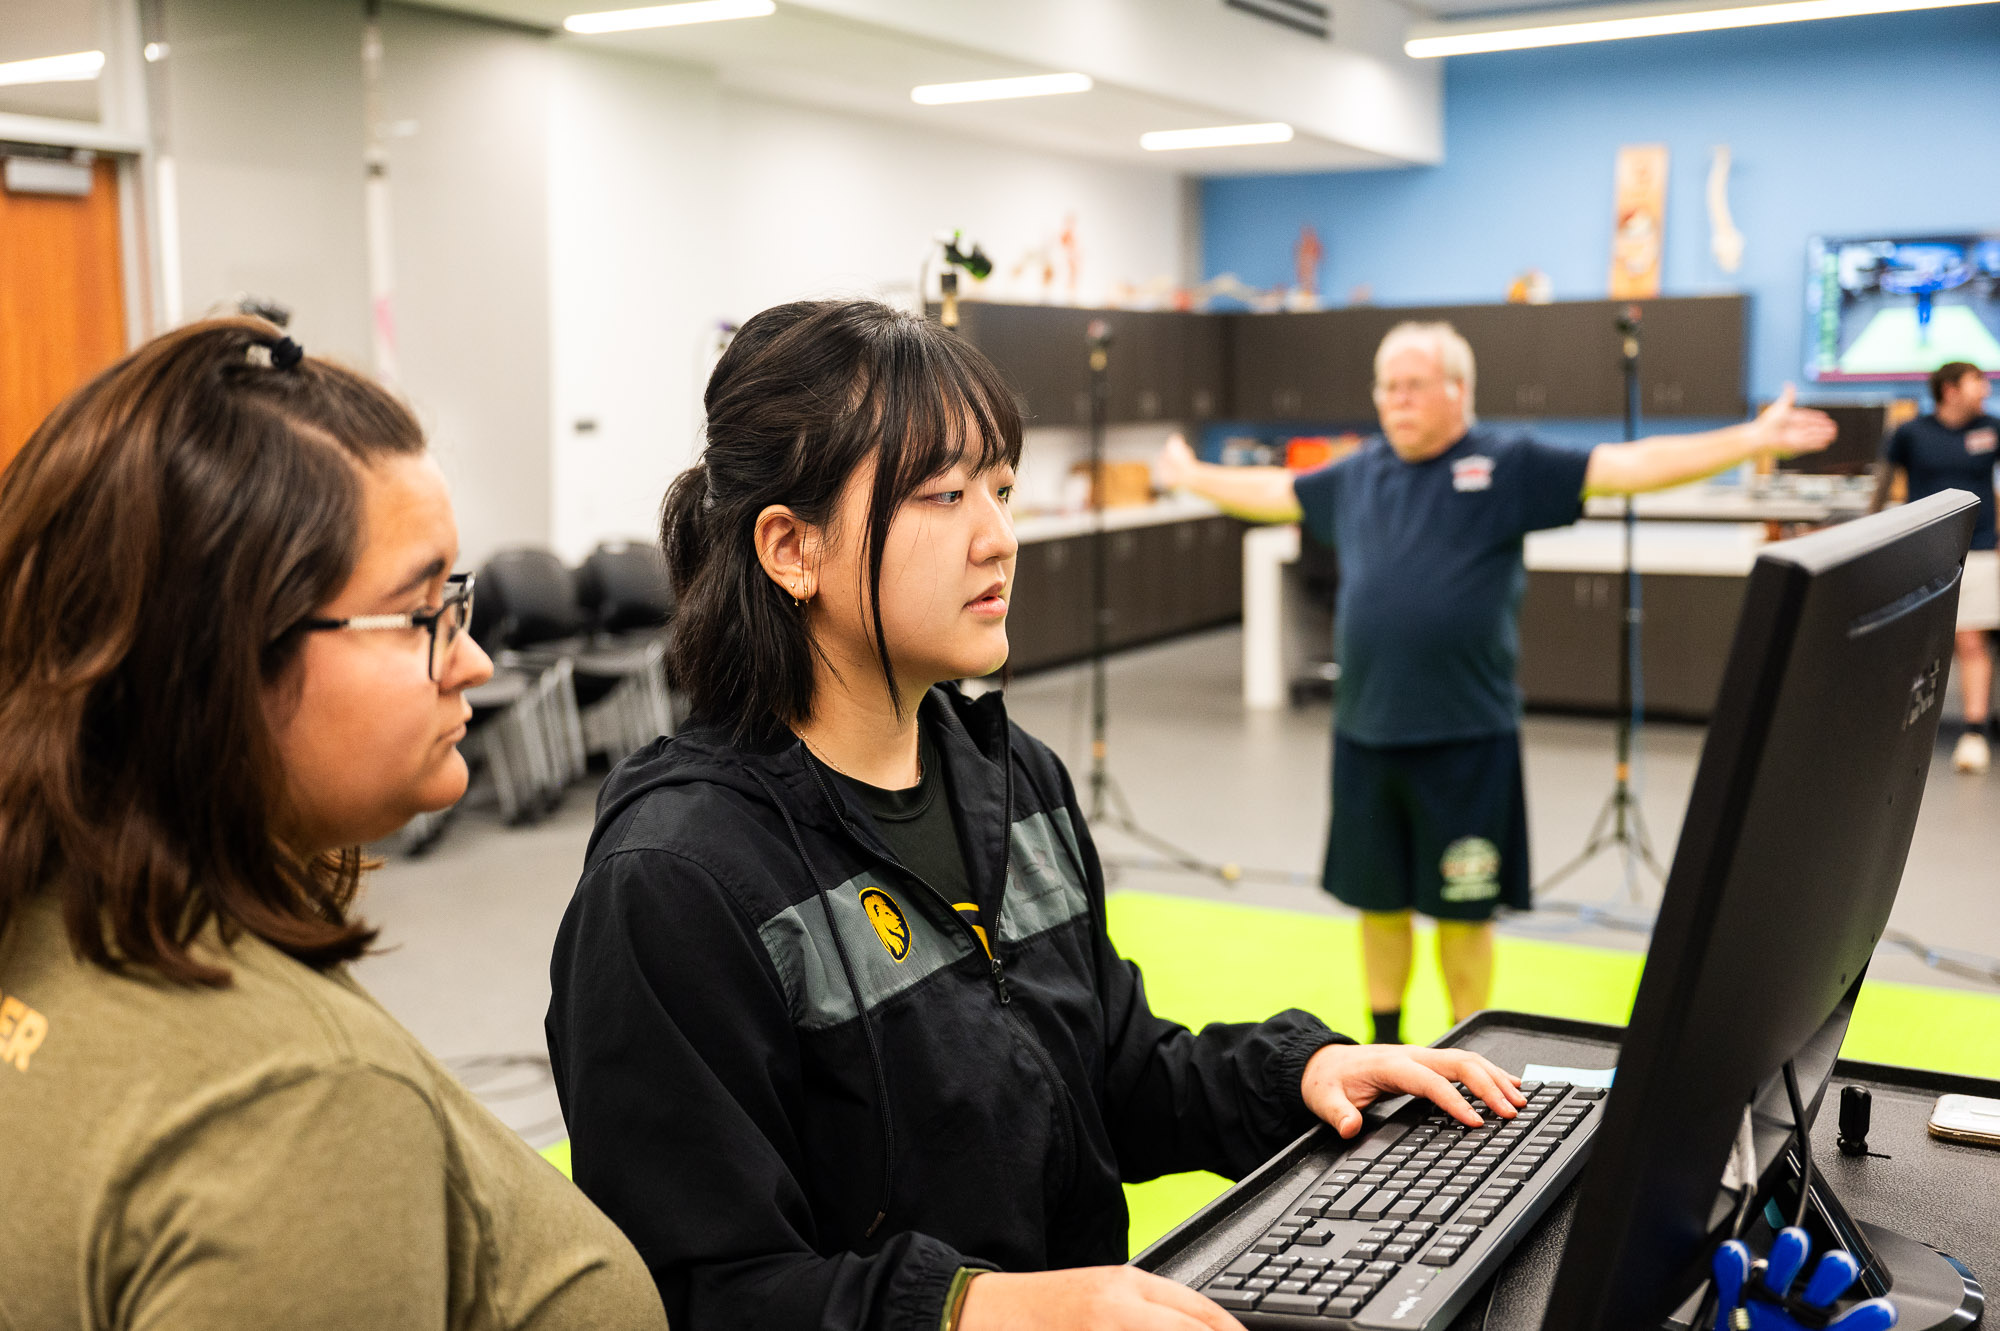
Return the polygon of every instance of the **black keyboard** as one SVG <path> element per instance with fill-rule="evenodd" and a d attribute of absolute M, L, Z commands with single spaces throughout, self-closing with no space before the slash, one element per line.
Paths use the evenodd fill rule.
<path fill-rule="evenodd" d="M 1475 1293 L 1580 1168 L 1607 1093 L 1600 1089 L 1530 1081 L 1521 1087 L 1529 1102 L 1512 1121 L 1475 1102 L 1483 1124 L 1470 1128 L 1424 1102 L 1412 1101 L 1380 1127 L 1356 1139 L 1267 1232 L 1205 1282 L 1202 1292 L 1251 1328 L 1442 1328 Z"/>

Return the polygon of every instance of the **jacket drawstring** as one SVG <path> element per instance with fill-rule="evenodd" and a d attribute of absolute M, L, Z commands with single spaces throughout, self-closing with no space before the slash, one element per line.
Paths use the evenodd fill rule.
<path fill-rule="evenodd" d="M 840 963 L 855 1003 L 869 1052 L 876 1088 L 876 1100 L 884 1138 L 885 1158 L 881 1199 L 876 1216 L 864 1233 L 864 1238 L 872 1238 L 885 1221 L 893 1193 L 896 1155 L 894 1125 L 886 1081 L 886 1071 L 877 1036 L 852 963 L 831 908 L 831 893 L 807 851 L 791 811 L 761 774 L 752 768 L 747 772 L 758 784 L 783 818 L 796 850 L 815 886 Z"/>

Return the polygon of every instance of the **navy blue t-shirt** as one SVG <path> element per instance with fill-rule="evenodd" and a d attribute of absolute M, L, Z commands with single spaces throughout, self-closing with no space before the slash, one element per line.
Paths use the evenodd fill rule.
<path fill-rule="evenodd" d="M 2000 443 L 2000 420 L 1985 414 L 1954 430 L 1942 424 L 1933 414 L 1903 423 L 1890 437 L 1883 456 L 1891 465 L 1904 468 L 1908 476 L 1908 499 L 1914 501 L 1949 488 L 1963 489 L 1978 497 L 1980 505 L 1970 549 L 1993 550 L 1996 546 L 1994 467 L 1997 460 L 1995 443 Z"/>
<path fill-rule="evenodd" d="M 1339 560 L 1336 630 L 1340 674 L 1338 727 L 1349 740 L 1375 746 L 1424 744 L 1510 733 L 1520 724 L 1517 612 L 1524 587 L 1523 538 L 1530 531 L 1567 525 L 1579 519 L 1589 453 L 1476 426 L 1443 454 L 1421 463 L 1405 463 L 1380 436 L 1342 462 L 1294 479 L 1306 530 L 1335 549 Z"/>

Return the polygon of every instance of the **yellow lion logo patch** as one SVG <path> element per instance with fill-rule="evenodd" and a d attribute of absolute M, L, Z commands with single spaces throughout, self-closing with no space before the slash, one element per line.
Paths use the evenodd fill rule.
<path fill-rule="evenodd" d="M 883 945 L 895 962 L 902 963 L 909 953 L 911 942 L 909 926 L 901 909 L 887 893 L 878 888 L 870 887 L 860 892 L 860 900 L 868 919 Z"/>

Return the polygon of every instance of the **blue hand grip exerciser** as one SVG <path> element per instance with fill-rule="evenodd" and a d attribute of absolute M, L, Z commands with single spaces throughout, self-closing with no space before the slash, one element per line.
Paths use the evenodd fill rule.
<path fill-rule="evenodd" d="M 1712 1267 L 1719 1299 L 1714 1331 L 1730 1331 L 1745 1324 L 1737 1318 L 1739 1309 L 1747 1312 L 1750 1331 L 1887 1331 L 1897 1323 L 1897 1311 L 1888 1299 L 1876 1297 L 1857 1304 L 1829 1321 L 1811 1314 L 1828 1308 L 1860 1277 L 1859 1263 L 1845 1250 L 1834 1249 L 1823 1254 L 1801 1294 L 1793 1294 L 1792 1287 L 1810 1255 L 1811 1243 L 1803 1228 L 1787 1227 L 1776 1236 L 1769 1256 L 1761 1266 L 1754 1265 L 1748 1247 L 1739 1240 L 1728 1240 L 1716 1250 Z"/>

